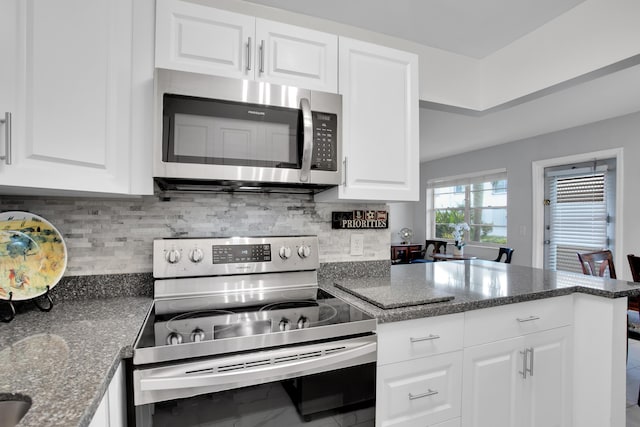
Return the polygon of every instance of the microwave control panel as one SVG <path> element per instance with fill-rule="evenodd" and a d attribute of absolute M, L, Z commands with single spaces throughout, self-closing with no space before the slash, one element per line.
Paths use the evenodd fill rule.
<path fill-rule="evenodd" d="M 314 148 L 312 156 L 312 169 L 316 170 L 337 171 L 337 115 L 318 112 L 312 112 L 314 135 L 313 133 Z"/>

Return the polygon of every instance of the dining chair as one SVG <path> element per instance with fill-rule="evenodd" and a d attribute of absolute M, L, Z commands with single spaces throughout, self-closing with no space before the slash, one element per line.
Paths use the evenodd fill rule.
<path fill-rule="evenodd" d="M 636 256 L 633 254 L 628 254 L 627 256 L 632 276 L 633 282 L 640 282 L 640 256 Z M 636 311 L 640 314 L 640 297 L 628 297 L 628 310 Z M 640 389 L 639 391 L 637 404 L 640 406 Z"/>
<path fill-rule="evenodd" d="M 583 273 L 587 275 L 602 277 L 608 277 L 616 279 L 616 274 L 612 254 L 610 250 L 600 250 L 600 251 L 577 253 L 578 258 L 582 268 Z"/>
<path fill-rule="evenodd" d="M 439 253 L 446 254 L 446 250 L 447 242 L 443 240 L 425 240 L 425 245 L 421 251 L 416 251 L 412 252 L 411 263 L 428 263 L 434 261 L 429 257 L 434 253 Z M 432 245 L 433 248 L 430 252 L 429 249 Z"/>
<path fill-rule="evenodd" d="M 632 276 L 632 280 L 635 282 L 640 282 L 640 256 L 636 256 L 633 254 L 628 254 L 627 256 Z M 628 306 L 629 310 L 636 311 L 640 313 L 640 298 L 636 297 L 628 297 Z"/>
<path fill-rule="evenodd" d="M 497 258 L 493 261 L 497 262 L 501 262 L 501 258 L 505 256 L 504 263 L 511 263 L 512 256 L 514 251 L 514 249 L 509 247 L 501 247 L 500 246 L 499 251 Z"/>

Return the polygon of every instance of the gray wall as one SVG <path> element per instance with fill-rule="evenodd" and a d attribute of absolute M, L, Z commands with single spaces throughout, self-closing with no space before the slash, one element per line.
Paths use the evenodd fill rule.
<path fill-rule="evenodd" d="M 413 241 L 417 243 L 423 239 L 416 239 L 417 236 L 415 232 L 414 223 L 414 203 L 389 203 L 389 221 L 390 239 L 391 243 L 400 243 L 401 239 L 399 233 L 400 230 L 405 227 L 414 230 L 414 237 Z"/>
<path fill-rule="evenodd" d="M 506 168 L 508 176 L 508 245 L 515 248 L 513 264 L 531 265 L 532 255 L 532 162 L 535 161 L 622 147 L 624 151 L 622 165 L 624 173 L 623 213 L 624 223 L 617 225 L 623 227 L 624 235 L 622 244 L 623 254 L 640 253 L 640 226 L 637 221 L 640 207 L 640 197 L 637 189 L 640 182 L 640 167 L 637 162 L 640 157 L 640 113 L 627 115 L 561 131 L 496 146 L 428 162 L 421 164 L 421 201 L 415 204 L 414 223 L 415 240 L 422 239 L 426 236 L 425 202 L 426 182 L 431 179 L 502 168 Z M 617 268 L 619 277 L 630 278 L 627 266 Z M 429 111 L 422 109 L 421 114 L 422 123 Z M 426 133 L 429 129 L 422 129 L 422 134 Z"/>
<path fill-rule="evenodd" d="M 61 232 L 67 245 L 68 257 L 66 276 L 123 273 L 144 273 L 152 271 L 151 256 L 153 239 L 166 237 L 255 236 L 305 234 L 318 235 L 320 248 L 320 262 L 332 262 L 386 260 L 390 259 L 388 230 L 355 230 L 364 236 L 364 256 L 350 256 L 350 231 L 331 229 L 331 211 L 386 210 L 385 204 L 342 204 L 314 203 L 311 196 L 298 195 L 230 194 L 200 195 L 181 194 L 173 196 L 171 201 L 159 201 L 157 197 L 118 199 L 101 199 L 97 198 L 0 196 L 0 211 L 15 210 L 30 211 L 46 218 Z"/>

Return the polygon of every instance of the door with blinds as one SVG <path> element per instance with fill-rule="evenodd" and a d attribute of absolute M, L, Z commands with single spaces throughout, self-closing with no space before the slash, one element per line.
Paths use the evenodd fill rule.
<path fill-rule="evenodd" d="M 587 252 L 614 248 L 615 188 L 615 158 L 591 162 L 545 168 L 545 227 L 544 268 L 582 273 L 576 252 Z"/>

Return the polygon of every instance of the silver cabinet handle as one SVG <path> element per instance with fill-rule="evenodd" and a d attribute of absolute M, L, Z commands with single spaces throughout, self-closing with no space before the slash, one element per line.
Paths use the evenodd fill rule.
<path fill-rule="evenodd" d="M 516 320 L 521 323 L 537 320 L 538 320 L 541 318 L 537 316 L 530 316 L 526 318 L 517 318 Z"/>
<path fill-rule="evenodd" d="M 300 98 L 300 107 L 302 111 L 303 125 L 303 144 L 302 161 L 300 173 L 300 182 L 308 182 L 312 159 L 313 147 L 313 120 L 309 100 L 305 98 Z"/>
<path fill-rule="evenodd" d="M 12 116 L 11 112 L 5 112 L 5 119 L 0 119 L 0 123 L 5 125 L 5 156 L 0 156 L 0 160 L 4 160 L 7 166 L 12 164 L 12 155 L 11 151 L 12 147 Z"/>
<path fill-rule="evenodd" d="M 264 73 L 264 40 L 261 40 L 260 46 L 259 48 L 260 56 L 259 71 L 260 73 Z"/>
<path fill-rule="evenodd" d="M 417 337 L 419 338 L 410 337 L 411 344 L 416 342 L 433 340 L 441 338 L 439 335 L 429 334 L 428 336 L 424 337 Z"/>
<path fill-rule="evenodd" d="M 534 348 L 532 347 L 525 350 L 527 352 L 530 354 L 529 363 L 529 367 L 528 371 L 530 376 L 533 376 L 534 354 Z"/>
<path fill-rule="evenodd" d="M 415 394 L 409 393 L 408 396 L 409 400 L 413 400 L 438 394 L 439 392 L 436 390 L 434 390 L 428 389 L 428 391 L 424 393 L 413 395 Z"/>
<path fill-rule="evenodd" d="M 526 379 L 527 371 L 527 365 L 528 351 L 526 350 L 524 351 L 520 351 L 519 353 L 523 356 L 523 360 L 522 371 L 519 371 L 519 374 L 521 374 L 523 379 Z"/>
<path fill-rule="evenodd" d="M 247 48 L 247 65 L 246 70 L 249 71 L 250 71 L 252 66 L 251 63 L 251 52 L 252 38 L 250 37 L 248 37 Z"/>
<path fill-rule="evenodd" d="M 343 160 L 343 178 L 344 176 L 343 182 L 343 186 L 347 187 L 347 157 L 345 156 Z"/>

